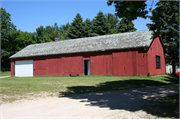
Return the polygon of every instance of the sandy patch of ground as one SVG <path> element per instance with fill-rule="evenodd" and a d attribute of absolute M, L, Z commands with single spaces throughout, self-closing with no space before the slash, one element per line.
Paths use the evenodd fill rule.
<path fill-rule="evenodd" d="M 0 78 L 6 78 L 11 76 L 0 76 Z"/>
<path fill-rule="evenodd" d="M 33 100 L 25 100 L 17 101 L 12 103 L 8 103 L 0 105 L 1 113 L 1 119 L 36 119 L 34 118 L 41 119 L 50 119 L 57 118 L 55 119 L 64 118 L 100 118 L 105 119 L 103 118 L 112 119 L 116 118 L 121 119 L 137 119 L 152 118 L 156 118 L 156 116 L 147 113 L 151 113 L 147 111 L 141 107 L 149 102 L 158 98 L 179 93 L 179 85 L 177 84 L 175 85 L 146 87 L 144 88 L 132 89 L 112 91 L 93 93 L 79 94 L 75 94 L 64 97 L 51 97 L 41 98 Z"/>

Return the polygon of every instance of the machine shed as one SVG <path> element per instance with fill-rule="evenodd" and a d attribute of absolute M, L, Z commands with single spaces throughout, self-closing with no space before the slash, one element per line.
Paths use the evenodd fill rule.
<path fill-rule="evenodd" d="M 66 75 L 70 76 L 79 75 L 103 75 L 126 76 L 132 76 L 147 75 L 149 71 L 152 75 L 165 74 L 166 72 L 165 60 L 163 42 L 159 37 L 152 39 L 152 31 L 147 30 L 143 31 L 140 31 L 115 34 L 92 37 L 73 39 L 54 42 L 43 43 L 37 44 L 33 44 L 26 47 L 20 51 L 10 57 L 11 61 L 11 76 L 32 76 L 53 75 L 53 76 L 57 75 L 62 76 Z"/>

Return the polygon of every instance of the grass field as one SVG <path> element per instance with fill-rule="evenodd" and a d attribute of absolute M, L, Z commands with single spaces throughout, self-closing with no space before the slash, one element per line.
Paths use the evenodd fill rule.
<path fill-rule="evenodd" d="M 5 102 L 12 102 L 16 100 L 27 98 L 39 97 L 48 96 L 63 96 L 68 94 L 77 93 L 84 93 L 102 91 L 116 90 L 133 88 L 137 88 L 147 86 L 155 86 L 164 85 L 175 84 L 179 83 L 178 77 L 169 75 L 160 75 L 158 76 L 153 76 L 149 77 L 145 76 L 121 77 L 109 76 L 88 76 L 70 77 L 66 76 L 62 77 L 58 76 L 46 76 L 24 77 L 13 77 L 5 78 L 1 79 L 1 85 L 0 96 L 2 97 L 2 101 Z"/>
<path fill-rule="evenodd" d="M 10 76 L 11 74 L 11 72 L 9 71 L 4 71 L 2 72 L 1 70 L 0 75 L 1 76 Z"/>

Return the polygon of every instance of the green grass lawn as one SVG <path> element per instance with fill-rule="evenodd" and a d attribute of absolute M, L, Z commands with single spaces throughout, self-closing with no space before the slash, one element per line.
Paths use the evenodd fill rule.
<path fill-rule="evenodd" d="M 11 72 L 9 71 L 1 71 L 0 74 L 0 76 L 10 76 L 11 74 Z"/>
<path fill-rule="evenodd" d="M 46 96 L 63 96 L 68 94 L 77 93 L 84 93 L 102 91 L 116 90 L 133 88 L 137 88 L 147 86 L 155 86 L 164 85 L 175 84 L 179 83 L 179 80 L 177 76 L 165 75 L 161 75 L 157 76 L 153 76 L 149 77 L 145 76 L 121 77 L 111 76 L 88 76 L 70 77 L 66 76 L 62 77 L 58 76 L 46 76 L 24 77 L 14 77 L 2 78 L 1 81 L 1 85 L 0 96 L 2 97 L 2 101 L 5 102 L 12 102 L 16 100 L 27 98 L 39 97 Z"/>

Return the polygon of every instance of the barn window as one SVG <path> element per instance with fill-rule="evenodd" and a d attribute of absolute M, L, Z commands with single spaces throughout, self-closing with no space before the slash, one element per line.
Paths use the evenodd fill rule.
<path fill-rule="evenodd" d="M 161 68 L 160 57 L 161 56 L 156 56 L 156 68 Z"/>

